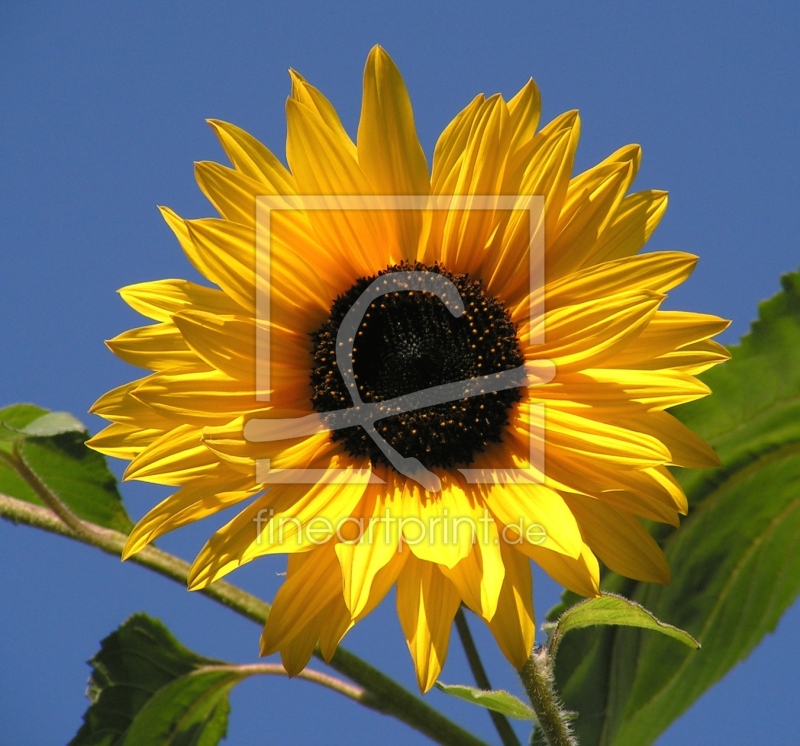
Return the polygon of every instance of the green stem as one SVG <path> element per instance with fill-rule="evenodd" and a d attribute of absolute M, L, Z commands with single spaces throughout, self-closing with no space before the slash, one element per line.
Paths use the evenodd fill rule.
<path fill-rule="evenodd" d="M 455 619 L 456 628 L 477 686 L 486 691 L 491 691 L 492 688 L 470 630 L 462 606 L 457 611 Z M 503 746 L 521 746 L 520 742 L 517 737 L 506 717 L 499 713 L 492 710 L 487 710 L 500 737 Z"/>
<path fill-rule="evenodd" d="M 307 668 L 293 677 L 315 683 L 337 692 L 361 704 L 366 703 L 370 696 L 365 690 L 317 670 Z M 209 665 L 194 670 L 190 675 L 195 676 L 210 672 L 229 672 L 243 678 L 258 675 L 275 675 L 289 678 L 289 675 L 281 664 L 228 664 L 226 665 Z"/>
<path fill-rule="evenodd" d="M 553 660 L 545 646 L 535 649 L 519 674 L 537 717 L 537 725 L 542 732 L 549 746 L 577 746 L 578 742 L 572 734 L 567 713 L 561 709 L 554 687 Z"/>
<path fill-rule="evenodd" d="M 374 710 L 395 717 L 443 746 L 486 746 L 486 744 L 445 717 L 381 672 L 340 646 L 329 665 L 364 688 L 364 696 L 358 702 Z M 81 531 L 74 530 L 52 510 L 0 494 L 0 515 L 16 523 L 21 523 L 46 530 L 93 546 L 119 558 L 127 538 L 125 534 L 80 520 L 70 512 L 71 518 L 80 523 Z M 250 620 L 264 625 L 271 606 L 260 599 L 225 581 L 217 581 L 199 592 Z M 190 565 L 181 559 L 150 546 L 133 556 L 130 560 L 186 586 Z M 33 475 L 38 484 L 37 495 L 42 487 L 47 491 L 49 500 L 56 500 L 64 510 L 69 510 L 50 490 Z"/>

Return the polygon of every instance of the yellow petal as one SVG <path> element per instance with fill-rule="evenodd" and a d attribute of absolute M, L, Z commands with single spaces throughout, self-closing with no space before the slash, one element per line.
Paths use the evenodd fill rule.
<path fill-rule="evenodd" d="M 521 552 L 532 559 L 545 570 L 552 579 L 569 590 L 581 596 L 591 597 L 600 595 L 600 580 L 599 565 L 596 558 L 589 547 L 582 542 L 580 554 L 575 559 L 545 548 L 522 543 L 518 544 L 516 548 Z"/>
<path fill-rule="evenodd" d="M 556 227 L 567 191 L 580 132 L 580 121 L 577 111 L 570 111 L 558 117 L 543 128 L 530 143 L 532 151 L 524 173 L 520 180 L 520 194 L 531 195 L 543 195 L 545 199 L 545 240 L 556 235 Z M 516 218 L 522 220 L 523 216 Z"/>
<path fill-rule="evenodd" d="M 488 624 L 502 652 L 513 666 L 519 670 L 524 666 L 531 653 L 535 637 L 535 619 L 532 594 L 532 577 L 528 558 L 516 550 L 505 542 L 501 542 L 500 546 L 505 572 L 498 600 L 497 611 Z"/>
<path fill-rule="evenodd" d="M 364 508 L 354 515 L 354 526 L 358 531 L 357 537 L 337 544 L 336 551 L 341 566 L 344 584 L 344 600 L 353 618 L 360 615 L 368 603 L 375 578 L 400 551 L 398 517 L 403 487 L 396 478 L 389 485 L 370 486 L 364 497 Z M 379 497 L 384 488 L 387 494 Z"/>
<path fill-rule="evenodd" d="M 343 451 L 340 445 L 332 441 L 328 432 L 322 432 L 287 440 L 268 442 L 254 442 L 247 440 L 244 435 L 245 417 L 238 417 L 222 425 L 208 426 L 203 429 L 203 443 L 236 471 L 247 473 L 253 473 L 257 459 L 269 459 L 269 469 L 276 472 L 285 469 L 303 469 L 310 468 L 323 469 L 329 466 L 332 458 L 340 456 Z M 301 416 L 308 413 L 292 412 L 291 416 Z M 271 409 L 266 415 L 274 414 Z M 279 415 L 288 414 L 280 411 Z"/>
<path fill-rule="evenodd" d="M 139 400 L 132 396 L 132 392 L 148 378 L 143 378 L 113 389 L 102 396 L 90 408 L 90 412 L 113 422 L 117 422 L 139 428 L 166 431 L 176 426 L 176 421 L 156 412 Z"/>
<path fill-rule="evenodd" d="M 668 197 L 667 192 L 653 190 L 627 195 L 617 208 L 613 219 L 602 234 L 585 261 L 585 265 L 632 256 L 641 250 L 659 223 L 667 207 Z"/>
<path fill-rule="evenodd" d="M 231 377 L 243 381 L 249 387 L 255 387 L 257 328 L 270 335 L 270 366 L 302 368 L 307 367 L 311 350 L 310 340 L 294 332 L 266 322 L 258 322 L 245 316 L 226 316 L 193 311 L 186 311 L 174 316 L 174 322 L 188 344 L 197 356 L 213 367 Z"/>
<path fill-rule="evenodd" d="M 133 365 L 153 370 L 158 370 L 189 365 L 199 362 L 199 358 L 187 345 L 179 329 L 172 323 L 167 322 L 133 329 L 105 342 L 109 349 L 121 359 Z"/>
<path fill-rule="evenodd" d="M 415 482 L 406 480 L 400 521 L 404 540 L 415 556 L 422 560 L 452 567 L 469 554 L 479 526 L 480 513 L 474 500 L 450 474 L 439 474 L 442 481 L 442 491 L 437 494 L 428 493 Z"/>
<path fill-rule="evenodd" d="M 511 139 L 511 132 L 508 109 L 500 96 L 494 96 L 483 103 L 469 134 L 454 191 L 458 195 L 468 195 L 465 208 L 451 210 L 446 215 L 438 258 L 447 266 L 456 266 L 462 271 L 477 273 L 480 268 L 485 249 L 501 217 L 495 210 L 474 206 L 472 195 L 476 195 L 485 201 L 487 195 L 499 194 Z M 434 235 L 432 239 L 438 242 L 439 238 Z"/>
<path fill-rule="evenodd" d="M 490 486 L 485 497 L 486 504 L 497 520 L 499 524 L 507 529 L 501 530 L 501 539 L 505 540 L 510 531 L 519 536 L 527 543 L 533 543 L 572 557 L 577 557 L 581 551 L 582 541 L 577 524 L 571 512 L 561 496 L 554 491 L 540 484 L 499 484 Z"/>
<path fill-rule="evenodd" d="M 701 398 L 711 393 L 710 389 L 703 383 L 692 376 L 677 370 L 635 370 L 603 368 L 594 368 L 583 371 L 583 375 L 601 384 L 607 384 L 622 392 L 633 401 L 646 405 L 651 411 L 664 409 Z"/>
<path fill-rule="evenodd" d="M 136 398 L 159 413 L 179 419 L 185 422 L 193 422 L 202 425 L 227 422 L 239 415 L 260 410 L 269 405 L 256 398 L 256 391 L 219 371 L 207 368 L 203 370 L 189 369 L 179 369 L 160 372 L 149 377 L 140 383 L 133 393 Z M 285 387 L 301 386 L 302 376 L 298 371 L 295 381 L 284 383 Z"/>
<path fill-rule="evenodd" d="M 324 621 L 323 613 L 320 612 L 287 643 L 280 648 L 280 654 L 282 665 L 290 677 L 298 675 L 308 664 L 317 644 Z"/>
<path fill-rule="evenodd" d="M 673 311 L 659 311 L 653 317 L 645 330 L 623 350 L 608 361 L 608 367 L 623 368 L 637 368 L 651 364 L 662 356 L 682 349 L 694 343 L 704 341 L 726 329 L 730 322 L 715 316 L 693 313 Z M 663 362 L 656 367 L 668 367 Z"/>
<path fill-rule="evenodd" d="M 571 180 L 567 202 L 579 195 L 587 185 L 598 181 L 607 166 L 625 164 L 630 166 L 629 185 L 633 182 L 641 164 L 641 147 L 635 143 L 620 148 L 595 166 L 581 173 Z"/>
<path fill-rule="evenodd" d="M 522 414 L 521 422 L 532 422 L 535 430 L 537 425 L 544 428 L 547 449 L 562 449 L 570 453 L 623 467 L 641 468 L 669 463 L 671 455 L 664 445 L 655 437 L 605 422 L 597 421 L 551 407 L 546 409 L 543 422 L 540 413 L 532 409 L 530 415 Z"/>
<path fill-rule="evenodd" d="M 212 472 L 218 462 L 217 457 L 202 444 L 201 431 L 192 425 L 181 425 L 165 433 L 152 443 L 129 464 L 124 475 L 125 480 L 133 479 L 167 485 L 181 485 L 187 481 Z"/>
<path fill-rule="evenodd" d="M 219 139 L 223 148 L 233 164 L 243 175 L 261 183 L 272 193 L 285 195 L 296 193 L 296 188 L 293 177 L 273 154 L 257 140 L 247 133 L 234 125 L 211 118 L 208 122 Z"/>
<path fill-rule="evenodd" d="M 372 191 L 368 181 L 355 159 L 314 110 L 294 100 L 288 100 L 287 105 L 287 156 L 301 193 L 312 195 L 371 195 Z M 333 198 L 331 210 L 313 210 L 308 213 L 322 246 L 352 268 L 357 276 L 368 276 L 389 264 L 389 252 L 387 248 L 387 233 L 380 210 L 337 210 Z"/>
<path fill-rule="evenodd" d="M 243 309 L 219 290 L 204 287 L 185 280 L 173 279 L 135 284 L 124 287 L 118 291 L 127 304 L 146 317 L 163 322 L 169 322 L 173 314 L 186 310 L 193 310 L 210 313 L 223 314 L 238 314 Z M 185 241 L 191 241 L 183 221 L 165 208 L 161 208 L 169 224 L 179 230 Z"/>
<path fill-rule="evenodd" d="M 310 485 L 281 485 L 273 487 L 265 496 L 253 502 L 209 539 L 194 561 L 189 577 L 191 589 L 204 587 L 233 570 L 261 556 L 280 553 L 294 553 L 311 551 L 335 537 L 355 508 L 363 493 L 365 484 L 323 484 Z M 334 461 L 334 468 L 344 466 Z"/>
<path fill-rule="evenodd" d="M 256 235 L 253 229 L 226 221 L 213 219 L 185 221 L 192 243 L 188 256 L 201 272 L 218 284 L 227 294 L 252 313 L 256 312 L 255 303 L 256 291 L 269 292 L 271 321 L 288 328 L 296 321 L 296 309 L 302 309 L 311 331 L 326 318 L 333 294 L 316 271 L 304 260 L 288 247 L 273 239 L 269 263 L 269 278 L 264 277 L 264 268 L 256 264 Z"/>
<path fill-rule="evenodd" d="M 275 195 L 260 182 L 254 180 L 236 171 L 208 161 L 195 164 L 196 179 L 202 191 L 225 219 L 252 228 L 259 227 L 261 241 L 271 240 L 271 248 L 286 246 L 316 268 L 321 276 L 340 287 L 347 287 L 356 278 L 344 271 L 337 257 L 332 256 L 319 245 L 307 214 L 297 209 L 295 204 L 287 200 L 275 200 Z M 269 219 L 266 223 L 266 214 L 257 205 L 257 200 L 264 195 L 271 195 Z"/>
<path fill-rule="evenodd" d="M 609 163 L 591 170 L 575 180 L 568 191 L 553 235 L 546 235 L 546 277 L 556 279 L 574 271 L 580 267 L 613 217 L 631 181 L 632 164 L 628 161 L 617 163 Z"/>
<path fill-rule="evenodd" d="M 413 556 L 406 546 L 400 544 L 398 551 L 384 567 L 375 575 L 370 589 L 369 598 L 362 610 L 352 621 L 356 622 L 364 618 L 376 608 L 389 592 L 399 577 L 409 557 Z"/>
<path fill-rule="evenodd" d="M 448 194 L 452 191 L 445 188 L 445 184 L 453 180 L 451 176 L 463 155 L 475 118 L 481 110 L 484 99 L 484 95 L 478 95 L 447 126 L 438 139 L 434 151 L 431 184 L 431 194 Z"/>
<path fill-rule="evenodd" d="M 712 468 L 720 465 L 719 458 L 713 450 L 706 442 L 668 412 L 662 411 L 648 413 L 647 415 L 625 421 L 622 425 L 653 436 L 659 439 L 671 453 L 671 464 L 691 468 Z"/>
<path fill-rule="evenodd" d="M 339 644 L 345 635 L 353 625 L 350 613 L 341 595 L 337 594 L 335 598 L 330 602 L 318 616 L 322 618 L 322 627 L 319 638 L 320 651 L 326 662 L 330 662 Z"/>
<path fill-rule="evenodd" d="M 725 362 L 731 358 L 730 352 L 722 345 L 712 340 L 704 340 L 683 347 L 677 350 L 661 355 L 656 359 L 641 363 L 637 367 L 643 370 L 656 370 L 670 368 L 687 374 L 691 376 L 697 376 L 712 367 Z"/>
<path fill-rule="evenodd" d="M 556 489 L 596 497 L 640 517 L 678 526 L 678 512 L 684 512 L 685 497 L 679 487 L 672 483 L 665 483 L 659 467 L 649 467 L 642 469 L 619 467 L 612 463 L 605 463 L 589 458 L 584 458 L 555 448 L 548 456 L 546 483 Z"/>
<path fill-rule="evenodd" d="M 162 435 L 164 431 L 160 429 L 142 429 L 136 426 L 117 423 L 113 423 L 87 441 L 85 445 L 107 456 L 131 460 Z"/>
<path fill-rule="evenodd" d="M 487 514 L 487 519 L 478 529 L 476 536 L 477 540 L 470 554 L 452 568 L 440 566 L 441 571 L 456 587 L 464 603 L 487 622 L 492 620 L 498 608 L 498 602 L 505 573 L 505 568 L 500 549 L 500 541 L 497 526 L 492 518 Z"/>
<path fill-rule="evenodd" d="M 508 108 L 512 133 L 510 149 L 513 156 L 522 146 L 533 138 L 541 114 L 541 94 L 532 78 L 525 85 L 508 103 Z"/>
<path fill-rule="evenodd" d="M 655 252 L 608 262 L 584 269 L 547 284 L 543 289 L 535 291 L 533 299 L 538 300 L 541 296 L 548 310 L 581 303 L 618 294 L 627 294 L 643 291 L 665 293 L 688 278 L 696 265 L 697 257 L 683 252 Z M 513 312 L 513 319 L 520 321 L 527 320 L 531 298 L 527 297 Z M 660 316 L 666 318 L 675 313 L 680 317 L 693 315 L 674 312 L 663 312 Z M 704 317 L 696 315 L 698 320 Z M 679 323 L 676 316 L 674 323 Z"/>
<path fill-rule="evenodd" d="M 213 162 L 195 162 L 195 175 L 198 185 L 203 193 L 219 212 L 221 217 L 236 223 L 249 226 L 256 226 L 256 198 L 266 192 L 263 184 L 248 177 L 240 172 Z"/>
<path fill-rule="evenodd" d="M 427 196 L 430 188 L 427 163 L 416 132 L 410 99 L 400 72 L 387 53 L 378 45 L 370 51 L 364 72 L 362 109 L 358 132 L 358 162 L 376 195 L 408 195 Z M 395 227 L 391 232 L 394 239 L 393 251 L 398 258 L 412 259 L 416 257 L 423 218 L 419 212 L 393 211 L 386 218 Z"/>
<path fill-rule="evenodd" d="M 560 375 L 593 367 L 613 358 L 646 328 L 665 296 L 647 290 L 636 293 L 613 295 L 551 310 L 533 327 L 526 323 L 521 326 L 518 333 L 525 357 L 529 359 L 546 359 L 552 361 Z M 546 339 L 543 344 L 529 344 L 530 339 Z"/>
<path fill-rule="evenodd" d="M 358 158 L 356 147 L 344 128 L 335 109 L 328 99 L 316 88 L 308 83 L 299 73 L 290 69 L 290 75 L 292 83 L 292 99 L 308 107 L 316 113 L 339 141 L 341 145 L 354 159 Z"/>
<path fill-rule="evenodd" d="M 452 622 L 460 604 L 460 597 L 456 589 L 434 564 L 410 556 L 397 582 L 397 612 L 414 664 L 419 688 L 422 693 L 429 691 L 438 678 L 446 658 Z"/>
<path fill-rule="evenodd" d="M 342 585 L 341 576 L 332 543 L 327 543 L 304 556 L 290 555 L 286 580 L 276 595 L 261 637 L 261 655 L 266 656 L 284 648 L 289 642 L 303 632 L 335 597 L 340 594 Z"/>
<path fill-rule="evenodd" d="M 262 488 L 258 485 L 254 485 L 252 476 L 243 475 L 233 472 L 222 464 L 217 464 L 216 468 L 199 479 L 192 480 L 160 503 L 139 520 L 127 539 L 122 555 L 123 560 L 133 555 L 159 537 L 176 529 L 215 514 L 256 494 Z"/>
<path fill-rule="evenodd" d="M 660 548 L 635 517 L 598 500 L 565 493 L 564 498 L 577 518 L 586 542 L 599 557 L 610 569 L 627 577 L 648 582 L 668 583 L 670 575 L 668 564 Z"/>

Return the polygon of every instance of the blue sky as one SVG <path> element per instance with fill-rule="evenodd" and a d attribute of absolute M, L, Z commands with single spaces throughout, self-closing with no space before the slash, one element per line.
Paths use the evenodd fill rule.
<path fill-rule="evenodd" d="M 330 97 L 352 134 L 358 121 L 362 69 L 369 47 L 380 42 L 394 58 L 409 85 L 422 144 L 429 155 L 440 130 L 477 92 L 513 94 L 533 75 L 542 89 L 545 122 L 566 109 L 580 108 L 583 124 L 577 167 L 591 166 L 624 143 L 639 142 L 645 150 L 637 188 L 669 189 L 671 207 L 650 245 L 699 254 L 696 274 L 672 296 L 671 306 L 719 314 L 734 320 L 723 341 L 732 342 L 748 329 L 759 301 L 778 291 L 778 276 L 800 265 L 800 147 L 798 143 L 800 6 L 794 3 L 644 4 L 413 2 L 398 4 L 372 1 L 361 3 L 4 3 L 0 13 L 0 298 L 0 404 L 28 401 L 83 416 L 94 433 L 101 423 L 84 413 L 99 394 L 134 377 L 135 371 L 113 357 L 101 342 L 140 322 L 115 293 L 119 287 L 144 280 L 194 275 L 155 208 L 162 203 L 191 218 L 212 213 L 193 182 L 192 161 L 223 158 L 205 118 L 222 118 L 244 127 L 282 156 L 285 138 L 284 102 L 289 90 L 288 67 L 294 67 Z M 33 745 L 66 742 L 78 728 L 85 705 L 86 662 L 103 638 L 133 612 L 145 611 L 164 620 L 183 642 L 202 654 L 243 662 L 255 659 L 259 631 L 255 626 L 161 578 L 59 538 L 2 522 L 0 526 L 0 669 L 0 740 Z M 663 736 L 659 746 L 790 742 L 800 727 L 800 606 L 795 605 L 760 647 Z M 243 746 L 280 740 L 283 744 L 425 743 L 421 735 L 300 681 L 252 680 L 233 693 L 229 743 Z M 346 645 L 413 687 L 413 671 L 390 601 L 347 637 Z M 282 561 L 264 560 L 239 571 L 232 580 L 269 599 L 278 587 Z M 486 713 L 433 693 L 430 700 L 489 740 L 495 738 Z M 488 635 L 473 624 L 496 687 L 520 688 Z M 187 558 L 194 555 L 213 528 L 206 524 L 169 537 L 162 546 Z M 137 518 L 166 493 L 155 486 L 128 484 L 122 488 L 130 513 Z M 471 681 L 455 641 L 442 679 L 451 682 Z M 538 574 L 535 599 L 540 617 L 554 603 L 559 589 Z"/>

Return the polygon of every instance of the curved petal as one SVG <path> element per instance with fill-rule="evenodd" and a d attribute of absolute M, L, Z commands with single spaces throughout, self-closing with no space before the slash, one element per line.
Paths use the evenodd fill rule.
<path fill-rule="evenodd" d="M 239 474 L 229 469 L 223 464 L 217 464 L 217 467 L 200 478 L 192 480 L 153 508 L 139 520 L 129 535 L 122 553 L 122 560 L 126 559 L 139 551 L 159 537 L 176 529 L 215 514 L 254 495 L 261 489 L 261 485 L 254 485 L 252 476 Z"/>
<path fill-rule="evenodd" d="M 321 484 L 310 485 L 282 485 L 273 487 L 264 497 L 257 499 L 211 537 L 197 556 L 190 572 L 189 583 L 192 590 L 204 587 L 237 568 L 258 557 L 271 554 L 307 552 L 331 541 L 355 509 L 364 491 L 364 484 Z M 343 464 L 334 460 L 334 468 L 342 468 Z M 341 571 L 338 579 L 341 587 Z"/>
<path fill-rule="evenodd" d="M 553 490 L 541 484 L 503 484 L 489 486 L 485 498 L 486 504 L 501 526 L 501 539 L 507 541 L 512 537 L 520 536 L 527 543 L 538 545 L 571 557 L 577 557 L 581 552 L 582 541 L 578 526 L 571 512 L 561 496 Z"/>
<path fill-rule="evenodd" d="M 110 350 L 125 362 L 155 371 L 176 367 L 181 367 L 198 363 L 200 359 L 188 346 L 179 329 L 170 321 L 129 330 L 106 342 Z"/>
<path fill-rule="evenodd" d="M 480 511 L 474 495 L 466 491 L 453 475 L 446 473 L 439 475 L 442 480 L 442 491 L 437 494 L 428 493 L 414 481 L 405 480 L 400 522 L 404 541 L 415 556 L 422 560 L 443 565 L 447 567 L 453 567 L 471 552 L 479 525 Z"/>
<path fill-rule="evenodd" d="M 533 604 L 532 576 L 529 559 L 503 541 L 500 545 L 505 572 L 497 604 L 497 610 L 489 623 L 489 627 L 502 652 L 513 666 L 519 670 L 524 666 L 530 656 L 535 638 L 535 618 Z"/>
<path fill-rule="evenodd" d="M 140 283 L 124 287 L 118 291 L 120 295 L 127 304 L 146 317 L 162 322 L 169 322 L 174 314 L 186 310 L 194 310 L 225 315 L 240 313 L 243 309 L 220 290 L 204 287 L 183 279 L 170 279 L 157 281 Z M 183 225 L 183 221 L 166 208 L 162 208 L 163 215 L 169 224 L 180 230 L 184 240 L 189 241 L 188 231 Z"/>
<path fill-rule="evenodd" d="M 269 332 L 270 352 L 270 365 L 285 368 L 304 369 L 311 359 L 311 344 L 309 338 L 274 324 L 259 322 L 249 317 L 212 314 L 196 311 L 185 311 L 173 316 L 174 322 L 185 340 L 197 356 L 210 365 L 228 375 L 241 381 L 250 387 L 254 387 L 256 379 L 256 348 L 258 327 Z"/>
<path fill-rule="evenodd" d="M 552 551 L 543 547 L 520 543 L 516 548 L 521 552 L 529 557 L 545 570 L 552 579 L 569 590 L 581 596 L 592 597 L 600 595 L 600 578 L 599 565 L 595 556 L 587 545 L 582 542 L 580 554 L 574 558 Z"/>
<path fill-rule="evenodd" d="M 397 611 L 414 664 L 420 691 L 425 694 L 437 680 L 445 661 L 452 622 L 459 607 L 461 599 L 456 589 L 434 564 L 410 556 L 397 582 Z"/>
<path fill-rule="evenodd" d="M 261 638 L 261 656 L 266 656 L 283 649 L 309 626 L 331 601 L 341 594 L 341 576 L 332 541 L 303 556 L 290 555 L 286 581 L 277 592 Z"/>
<path fill-rule="evenodd" d="M 440 566 L 441 571 L 456 587 L 464 603 L 487 622 L 491 621 L 497 612 L 500 594 L 505 574 L 505 567 L 501 550 L 498 528 L 494 520 L 488 514 L 476 533 L 476 541 L 470 554 L 453 567 Z"/>
<path fill-rule="evenodd" d="M 344 586 L 344 600 L 353 618 L 360 616 L 369 602 L 375 578 L 401 550 L 398 517 L 402 495 L 402 485 L 399 478 L 390 478 L 387 485 L 370 485 L 365 492 L 361 507 L 353 516 L 353 527 L 357 532 L 356 537 L 337 544 L 336 551 L 342 570 Z"/>
<path fill-rule="evenodd" d="M 630 161 L 603 165 L 583 174 L 587 179 L 575 179 L 568 190 L 554 235 L 546 236 L 546 277 L 558 278 L 576 270 L 580 267 L 612 219 L 631 181 L 632 165 Z"/>
<path fill-rule="evenodd" d="M 107 456 L 131 460 L 137 456 L 165 432 L 160 429 L 142 429 L 138 426 L 119 423 L 113 423 L 108 426 L 85 442 L 85 445 Z"/>
<path fill-rule="evenodd" d="M 334 196 L 341 195 L 371 195 L 372 191 L 370 184 L 353 156 L 314 110 L 297 101 L 289 99 L 286 106 L 288 131 L 287 156 L 301 194 Z M 309 210 L 309 218 L 318 236 L 320 244 L 354 270 L 356 276 L 369 276 L 389 264 L 387 232 L 379 210 L 337 210 L 334 198 L 330 210 Z"/>
<path fill-rule="evenodd" d="M 634 579 L 668 584 L 670 576 L 669 566 L 661 550 L 652 537 L 633 516 L 593 498 L 565 494 L 564 498 L 577 518 L 586 542 L 605 564 L 613 571 Z"/>
<path fill-rule="evenodd" d="M 667 192 L 654 190 L 630 194 L 624 198 L 617 208 L 613 218 L 602 234 L 589 255 L 585 258 L 584 266 L 634 255 L 639 252 L 659 223 L 667 207 L 668 199 Z"/>
<path fill-rule="evenodd" d="M 273 194 L 295 194 L 296 186 L 293 177 L 273 154 L 260 142 L 243 130 L 231 124 L 219 120 L 209 119 L 207 121 L 219 139 L 223 148 L 233 164 L 243 175 L 264 185 Z"/>
<path fill-rule="evenodd" d="M 160 414 L 133 396 L 132 392 L 140 385 L 151 377 L 147 376 L 114 389 L 101 396 L 88 411 L 110 421 L 146 429 L 152 429 L 164 431 L 170 430 L 179 424 L 175 419 Z"/>
<path fill-rule="evenodd" d="M 560 375 L 597 366 L 613 358 L 618 351 L 622 350 L 645 329 L 666 296 L 648 291 L 641 292 L 600 297 L 574 305 L 555 308 L 547 312 L 533 328 L 527 323 L 518 328 L 518 336 L 526 359 L 546 359 L 552 361 Z M 531 338 L 539 340 L 543 335 L 546 341 L 541 344 L 530 344 Z"/>
<path fill-rule="evenodd" d="M 316 88 L 308 83 L 303 76 L 294 70 L 289 69 L 292 85 L 291 98 L 317 113 L 323 122 L 340 142 L 341 146 L 357 161 L 358 155 L 356 146 L 344 128 L 335 109 L 328 99 Z"/>
<path fill-rule="evenodd" d="M 467 196 L 466 206 L 448 211 L 446 215 L 441 239 L 433 233 L 431 240 L 440 244 L 437 258 L 447 266 L 456 267 L 461 271 L 479 275 L 485 250 L 503 214 L 483 204 L 487 198 L 499 194 L 509 151 L 511 132 L 508 110 L 500 95 L 487 99 L 481 106 L 468 137 L 453 194 Z"/>
<path fill-rule="evenodd" d="M 386 52 L 377 45 L 370 52 L 364 72 L 362 109 L 358 132 L 358 161 L 375 194 L 392 196 L 399 195 L 428 196 L 430 186 L 427 163 L 416 132 L 410 99 L 400 72 Z M 422 226 L 422 213 L 415 211 L 391 211 L 386 217 L 391 226 L 393 262 L 403 259 L 412 260 L 416 257 Z"/>
<path fill-rule="evenodd" d="M 482 94 L 475 97 L 447 126 L 438 139 L 434 150 L 431 183 L 431 194 L 451 194 L 454 184 L 454 175 L 458 170 L 458 165 L 463 155 L 474 121 L 482 107 L 485 99 Z"/>
<path fill-rule="evenodd" d="M 320 652 L 327 663 L 331 661 L 339 644 L 346 634 L 353 626 L 350 613 L 341 596 L 337 595 L 320 614 L 323 620 L 322 628 L 319 637 Z"/>
<path fill-rule="evenodd" d="M 126 470 L 123 478 L 127 480 L 134 479 L 159 484 L 179 486 L 189 480 L 213 472 L 218 462 L 217 457 L 203 445 L 201 431 L 195 426 L 186 424 L 178 426 L 162 435 L 131 461 Z"/>
<path fill-rule="evenodd" d="M 512 137 L 510 146 L 511 157 L 533 138 L 537 126 L 539 122 L 541 111 L 541 96 L 538 88 L 533 79 L 529 79 L 525 86 L 507 103 L 512 131 Z"/>
<path fill-rule="evenodd" d="M 257 266 L 256 253 L 256 232 L 251 228 L 223 220 L 203 219 L 184 221 L 192 243 L 188 250 L 190 260 L 210 279 L 215 282 L 231 297 L 252 314 L 257 312 L 255 300 L 257 291 L 270 294 L 270 320 L 286 328 L 297 322 L 297 311 L 301 310 L 308 324 L 306 331 L 312 331 L 326 318 L 334 292 L 329 289 L 317 271 L 287 246 L 272 239 L 272 248 L 269 258 L 269 277 L 264 276 L 265 267 Z"/>

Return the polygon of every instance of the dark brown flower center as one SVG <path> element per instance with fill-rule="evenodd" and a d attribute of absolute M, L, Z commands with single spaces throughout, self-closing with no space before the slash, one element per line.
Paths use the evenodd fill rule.
<path fill-rule="evenodd" d="M 515 327 L 501 302 L 486 292 L 482 284 L 465 274 L 453 275 L 438 264 L 432 266 L 404 263 L 387 268 L 375 276 L 362 278 L 333 302 L 329 318 L 313 335 L 312 404 L 318 413 L 352 407 L 353 403 L 336 362 L 336 335 L 348 311 L 376 277 L 395 272 L 425 271 L 443 275 L 456 286 L 464 305 L 464 313 L 456 319 L 437 295 L 423 291 L 393 292 L 373 300 L 362 320 L 353 346 L 353 369 L 361 398 L 365 403 L 384 401 L 446 383 L 457 382 L 519 367 L 523 362 Z M 380 436 L 404 457 L 415 457 L 426 467 L 450 467 L 468 464 L 491 443 L 500 442 L 509 421 L 509 409 L 521 399 L 520 389 L 507 389 L 383 418 L 374 424 Z M 331 437 L 355 457 L 367 456 L 377 463 L 387 463 L 386 458 L 361 426 L 332 431 Z"/>

